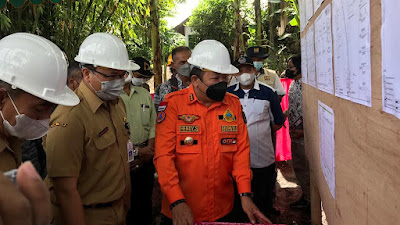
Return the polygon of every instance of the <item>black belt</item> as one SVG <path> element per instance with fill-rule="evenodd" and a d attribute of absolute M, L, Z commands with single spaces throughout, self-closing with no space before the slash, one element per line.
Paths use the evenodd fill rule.
<path fill-rule="evenodd" d="M 96 208 L 105 208 L 112 207 L 114 203 L 115 202 L 110 202 L 108 203 L 103 203 L 88 205 L 83 205 L 83 208 L 88 209 L 93 208 L 91 209 Z"/>
<path fill-rule="evenodd" d="M 147 146 L 148 144 L 148 140 L 146 140 L 146 141 L 142 143 L 136 144 L 134 145 L 140 148 L 143 148 Z"/>

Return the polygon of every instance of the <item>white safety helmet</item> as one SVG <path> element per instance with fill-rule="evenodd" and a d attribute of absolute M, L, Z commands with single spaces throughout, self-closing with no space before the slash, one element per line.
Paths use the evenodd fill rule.
<path fill-rule="evenodd" d="M 235 74 L 239 72 L 237 68 L 231 64 L 230 56 L 228 50 L 223 44 L 218 41 L 214 40 L 203 40 L 195 46 L 192 52 L 191 56 L 188 60 L 189 64 L 196 66 L 202 69 L 206 69 L 215 72 L 223 74 Z"/>
<path fill-rule="evenodd" d="M 75 57 L 75 61 L 79 62 L 82 64 L 91 64 L 95 66 L 100 66 L 113 69 L 129 71 L 141 69 L 136 63 L 130 61 L 128 57 L 128 53 L 125 44 L 117 37 L 113 35 L 106 33 L 94 33 L 87 37 L 83 42 L 80 47 L 78 55 Z"/>
<path fill-rule="evenodd" d="M 67 70 L 68 64 L 65 54 L 52 42 L 42 37 L 33 34 L 25 33 L 15 33 L 0 39 L 0 80 L 35 96 L 53 103 L 62 105 L 73 106 L 79 104 L 79 99 L 71 89 L 66 85 L 67 77 Z"/>

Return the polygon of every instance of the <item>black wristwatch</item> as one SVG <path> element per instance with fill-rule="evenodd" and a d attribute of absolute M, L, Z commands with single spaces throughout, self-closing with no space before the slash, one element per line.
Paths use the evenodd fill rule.
<path fill-rule="evenodd" d="M 171 210 L 176 206 L 182 203 L 186 202 L 186 200 L 185 199 L 182 199 L 178 200 L 174 202 L 171 204 L 170 203 L 170 208 Z"/>
<path fill-rule="evenodd" d="M 240 193 L 239 195 L 240 197 L 244 196 L 252 198 L 254 197 L 254 194 L 250 192 L 251 193 Z"/>

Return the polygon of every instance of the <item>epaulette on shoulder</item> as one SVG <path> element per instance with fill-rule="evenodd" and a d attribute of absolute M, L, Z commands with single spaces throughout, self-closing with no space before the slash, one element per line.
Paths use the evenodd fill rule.
<path fill-rule="evenodd" d="M 272 90 L 274 92 L 276 92 L 276 90 L 272 87 L 269 85 L 262 82 L 259 82 L 259 85 L 265 87 L 263 88 L 268 88 Z"/>
<path fill-rule="evenodd" d="M 164 99 L 167 100 L 168 98 L 168 100 L 174 97 L 174 96 L 183 95 L 187 94 L 189 90 L 190 89 L 186 88 L 180 90 L 167 94 Z"/>

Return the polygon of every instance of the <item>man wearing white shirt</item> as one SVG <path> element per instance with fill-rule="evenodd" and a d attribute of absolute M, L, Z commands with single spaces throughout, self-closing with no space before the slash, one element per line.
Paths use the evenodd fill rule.
<path fill-rule="evenodd" d="M 237 58 L 233 64 L 241 71 L 235 76 L 239 82 L 229 87 L 227 91 L 238 96 L 243 107 L 244 113 L 247 119 L 247 124 L 250 141 L 251 168 L 253 173 L 252 185 L 254 196 L 254 201 L 261 211 L 268 214 L 277 213 L 273 206 L 273 190 L 275 186 L 276 179 L 275 154 L 271 133 L 281 128 L 285 120 L 280 104 L 279 98 L 275 90 L 268 86 L 256 80 L 256 69 L 251 58 L 245 56 Z"/>

